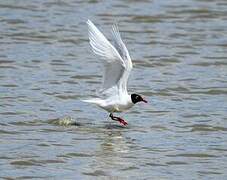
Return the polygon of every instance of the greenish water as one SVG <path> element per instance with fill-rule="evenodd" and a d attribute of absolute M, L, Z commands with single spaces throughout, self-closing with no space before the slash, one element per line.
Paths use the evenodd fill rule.
<path fill-rule="evenodd" d="M 14 0 L 2 1 L 0 3 L 0 178 L 7 179 L 158 179 L 227 179 L 227 26 L 227 2 L 223 0 L 185 0 L 181 1 L 171 0 L 160 1 L 156 0 L 130 1 L 74 1 Z M 80 101 L 94 94 L 101 81 L 100 59 L 92 53 L 88 41 L 86 21 L 89 17 L 109 38 L 112 23 L 118 22 L 122 37 L 127 46 L 134 63 L 134 68 L 129 80 L 129 91 L 141 93 L 149 100 L 149 105 L 142 104 L 135 106 L 129 112 L 118 114 L 127 120 L 129 124 L 125 129 L 108 118 L 108 114 L 100 109 Z"/>

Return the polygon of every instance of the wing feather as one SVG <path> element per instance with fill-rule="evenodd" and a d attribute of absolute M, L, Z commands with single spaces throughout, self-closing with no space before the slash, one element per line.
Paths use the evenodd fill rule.
<path fill-rule="evenodd" d="M 119 84 L 120 87 L 123 92 L 127 93 L 127 86 L 128 78 L 132 69 L 132 62 L 128 51 L 126 47 L 121 38 L 120 33 L 118 29 L 118 27 L 115 23 L 115 25 L 113 25 L 112 30 L 114 44 L 114 48 L 115 47 L 122 58 L 126 66 L 126 68 L 124 73 Z"/>
<path fill-rule="evenodd" d="M 102 56 L 102 57 L 106 58 L 106 60 L 110 62 L 113 61 L 117 60 L 120 63 L 125 67 L 124 61 L 122 59 L 118 52 L 105 37 L 97 28 L 90 20 L 87 21 L 89 34 L 90 45 L 92 46 L 92 50 L 98 55 Z"/>
<path fill-rule="evenodd" d="M 132 63 L 127 49 L 125 45 L 121 39 L 117 26 L 113 26 L 113 31 L 112 31 L 114 39 L 114 47 L 105 37 L 89 19 L 88 22 L 87 20 L 89 36 L 90 44 L 94 53 L 102 57 L 105 59 L 104 64 L 103 86 L 101 90 L 102 94 L 110 94 L 108 95 L 118 94 L 122 92 L 126 92 L 127 94 L 127 82 L 129 74 L 132 68 Z"/>

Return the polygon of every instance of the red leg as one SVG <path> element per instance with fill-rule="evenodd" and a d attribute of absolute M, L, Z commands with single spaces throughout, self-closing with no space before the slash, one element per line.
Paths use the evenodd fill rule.
<path fill-rule="evenodd" d="M 112 118 L 110 119 L 117 121 L 121 124 L 125 126 L 128 124 L 125 120 L 119 117 L 113 116 L 112 112 L 109 116 Z"/>

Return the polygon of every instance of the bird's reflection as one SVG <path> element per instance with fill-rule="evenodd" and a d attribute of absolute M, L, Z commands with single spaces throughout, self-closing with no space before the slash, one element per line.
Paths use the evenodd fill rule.
<path fill-rule="evenodd" d="M 132 162 L 127 161 L 126 158 L 131 155 L 130 154 L 131 148 L 133 147 L 133 143 L 132 139 L 129 138 L 124 135 L 127 134 L 127 129 L 121 127 L 121 126 L 109 124 L 105 126 L 101 136 L 102 136 L 100 143 L 100 146 L 96 152 L 95 155 L 96 158 L 92 167 L 96 169 L 97 170 L 101 170 L 110 173 L 114 169 L 122 169 L 126 168 L 130 166 Z"/>
<path fill-rule="evenodd" d="M 124 154 L 129 152 L 129 150 L 130 150 L 128 145 L 129 145 L 126 139 L 122 136 L 121 127 L 116 126 L 112 126 L 117 128 L 119 129 L 108 129 L 111 131 L 106 131 L 105 134 L 105 138 L 104 138 L 102 143 L 100 145 L 102 153 L 108 155 L 113 155 L 115 156 L 120 155 L 124 155 Z"/>

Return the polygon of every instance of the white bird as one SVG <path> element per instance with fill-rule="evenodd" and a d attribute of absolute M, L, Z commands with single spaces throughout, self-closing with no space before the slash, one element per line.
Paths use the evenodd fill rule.
<path fill-rule="evenodd" d="M 129 95 L 127 91 L 127 83 L 129 75 L 132 69 L 132 62 L 127 49 L 121 38 L 117 25 L 113 25 L 112 32 L 114 45 L 111 44 L 106 38 L 90 20 L 87 20 L 89 36 L 90 44 L 94 53 L 102 57 L 104 64 L 103 86 L 100 92 L 105 98 L 103 99 L 99 98 L 95 98 L 87 100 L 82 101 L 92 103 L 100 107 L 109 112 L 112 120 L 119 121 L 120 124 L 127 125 L 126 121 L 119 117 L 113 116 L 112 112 L 121 112 L 126 110 L 130 108 L 138 102 L 143 102 L 148 103 L 141 96 L 137 94 L 133 94 Z"/>

